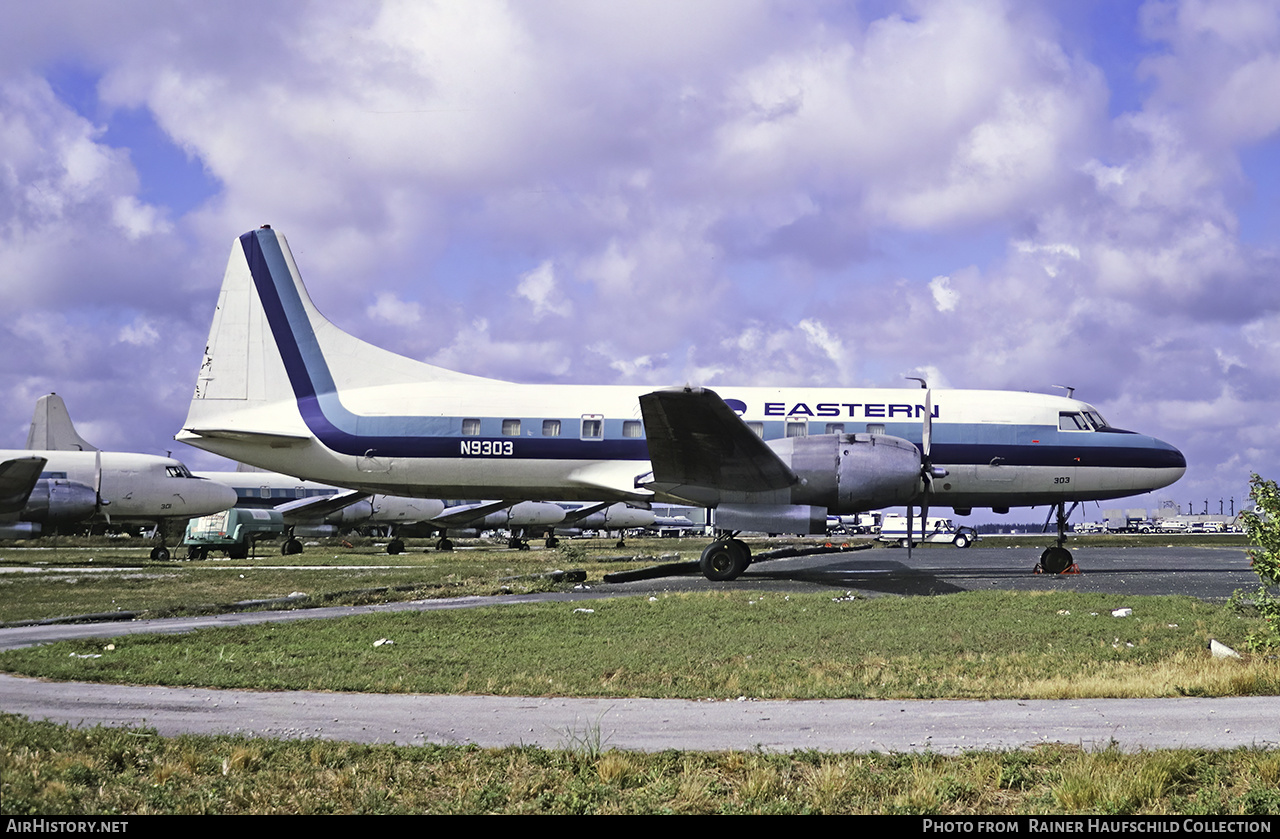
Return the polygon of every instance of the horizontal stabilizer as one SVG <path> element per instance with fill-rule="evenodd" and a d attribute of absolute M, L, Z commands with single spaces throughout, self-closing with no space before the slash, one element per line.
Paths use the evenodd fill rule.
<path fill-rule="evenodd" d="M 234 440 L 269 446 L 273 448 L 284 448 L 304 445 L 315 438 L 308 435 L 298 435 L 273 432 L 262 432 L 243 430 L 184 428 L 181 434 L 174 438 L 184 442 L 191 442 L 182 436 L 189 435 L 196 437 Z"/>
<path fill-rule="evenodd" d="M 639 397 L 654 482 L 660 485 L 702 487 L 748 492 L 762 492 L 789 488 L 798 481 L 796 475 L 761 438 L 747 426 L 715 392 L 700 388 L 655 391 Z"/>
<path fill-rule="evenodd" d="M 0 464 L 0 513 L 14 513 L 23 511 L 47 461 L 42 457 L 25 457 L 7 460 Z"/>

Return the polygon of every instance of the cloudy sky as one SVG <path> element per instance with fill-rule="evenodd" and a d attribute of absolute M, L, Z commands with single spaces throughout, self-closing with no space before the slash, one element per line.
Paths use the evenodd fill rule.
<path fill-rule="evenodd" d="M 901 377 L 925 374 L 935 386 L 1046 391 L 1069 384 L 1114 424 L 1164 438 L 1188 454 L 1187 477 L 1136 505 L 1241 503 L 1251 470 L 1280 478 L 1276 440 L 1280 401 L 1280 10 L 1272 0 L 754 2 L 750 0 L 459 2 L 48 2 L 9 10 L 0 43 L 0 446 L 22 446 L 36 396 L 62 393 L 84 437 L 106 448 L 166 452 L 206 469 L 224 462 L 171 441 L 183 420 L 233 237 L 266 222 L 286 234 L 317 305 L 339 325 L 391 350 L 467 372 L 527 382 L 915 386 Z"/>

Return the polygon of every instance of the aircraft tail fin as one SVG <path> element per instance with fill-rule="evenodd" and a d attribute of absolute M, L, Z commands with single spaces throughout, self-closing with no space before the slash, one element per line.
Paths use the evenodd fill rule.
<path fill-rule="evenodd" d="M 410 383 L 485 381 L 401 356 L 368 343 L 338 328 L 320 313 L 307 292 L 285 237 L 266 226 L 241 235 L 233 244 L 186 423 L 176 439 L 216 451 L 218 447 L 207 444 L 213 437 L 279 448 L 303 444 L 339 417 L 350 416 L 343 404 L 353 391 L 398 387 Z M 219 452 L 241 459 L 233 450 Z"/>
<path fill-rule="evenodd" d="M 84 440 L 77 432 L 67 410 L 64 400 L 54 392 L 41 397 L 37 401 L 26 444 L 27 450 L 98 451 L 96 447 Z"/>

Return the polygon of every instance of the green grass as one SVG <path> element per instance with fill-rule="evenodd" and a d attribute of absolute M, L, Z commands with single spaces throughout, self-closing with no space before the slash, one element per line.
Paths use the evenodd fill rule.
<path fill-rule="evenodd" d="M 152 562 L 148 544 L 139 540 L 51 538 L 0 548 L 0 567 L 37 570 L 42 573 L 0 573 L 0 624 L 124 611 L 144 618 L 225 611 L 238 601 L 280 598 L 299 591 L 308 596 L 302 603 L 262 608 L 304 608 L 309 606 L 386 602 L 415 599 L 530 592 L 558 587 L 536 576 L 555 569 L 585 569 L 589 582 L 599 582 L 605 574 L 620 569 L 619 556 L 648 556 L 647 562 L 698 559 L 704 540 L 631 539 L 626 549 L 615 548 L 613 540 L 563 540 L 560 550 L 511 551 L 500 543 L 464 542 L 470 548 L 448 553 L 426 550 L 434 540 L 409 540 L 407 552 L 389 557 L 378 542 L 370 539 L 325 539 L 308 546 L 304 554 L 284 557 L 273 543 L 259 546 L 258 556 L 250 559 Z M 1092 536 L 1073 539 L 1072 545 L 1227 545 L 1235 536 Z M 1034 536 L 990 537 L 983 546 L 1028 549 L 1028 565 L 1052 537 Z M 766 550 L 794 540 L 752 540 L 755 550 Z M 955 552 L 950 545 L 925 545 L 919 549 Z"/>
<path fill-rule="evenodd" d="M 583 749 L 370 746 L 312 740 L 275 741 L 226 736 L 160 737 L 148 729 L 95 728 L 82 730 L 0 714 L 0 809 L 7 815 L 147 814 L 514 813 L 559 814 L 648 813 L 1009 814 L 1280 815 L 1280 753 L 1245 749 L 1218 752 L 1181 750 L 1126 754 L 1110 749 L 1092 753 L 1053 744 L 1028 751 L 973 753 L 958 756 L 733 752 L 708 754 L 674 751 L 651 754 Z"/>
<path fill-rule="evenodd" d="M 299 555 L 283 557 L 273 545 L 261 546 L 258 556 L 246 560 L 150 561 L 147 547 L 121 548 L 116 545 L 0 548 L 0 565 L 40 572 L 0 573 L 0 623 L 125 611 L 153 617 L 222 611 L 237 601 L 279 598 L 298 591 L 308 595 L 305 606 L 361 603 L 534 591 L 551 587 L 539 579 L 509 579 L 577 566 L 558 551 L 460 550 L 450 553 L 422 552 L 427 542 L 411 542 L 411 551 L 391 557 L 370 540 L 356 540 L 354 549 L 337 540 L 327 540 Z M 593 564 L 596 580 L 613 567 Z"/>
<path fill-rule="evenodd" d="M 70 641 L 0 654 L 0 669 L 56 679 L 237 688 L 608 697 L 734 698 L 1036 698 L 1280 694 L 1280 664 L 1273 660 L 1218 661 L 1204 649 L 1209 637 L 1237 647 L 1256 622 L 1224 606 L 1182 597 L 1133 597 L 1067 592 L 970 592 L 937 597 L 846 599 L 824 594 L 718 592 L 392 614 L 206 630 L 178 636 L 133 636 L 111 639 Z M 1112 608 L 1131 606 L 1132 617 L 1112 618 Z M 373 647 L 383 637 L 395 644 Z"/>
<path fill-rule="evenodd" d="M 1212 660 L 1203 647 L 1209 637 L 1237 647 L 1257 621 L 1222 605 L 1178 597 L 1132 597 L 1064 592 L 974 592 L 934 597 L 861 599 L 822 594 L 719 592 L 345 618 L 156 636 L 76 641 L 0 654 L 0 669 L 52 678 L 219 687 L 576 696 L 941 698 L 1273 695 L 1280 692 L 1280 663 L 1269 659 Z M 953 756 L 905 755 L 619 752 L 568 732 L 562 748 L 403 747 L 204 736 L 161 737 L 147 729 L 76 729 L 0 714 L 0 810 L 6 814 L 289 813 L 503 813 L 1280 814 L 1280 753 L 1257 750 L 1088 753 L 1068 746 Z M 201 611 L 209 604 L 307 591 L 315 604 L 493 593 L 546 585 L 503 580 L 552 568 L 585 567 L 593 580 L 618 566 L 605 559 L 627 552 L 659 553 L 690 544 L 656 541 L 622 552 L 603 542 L 570 551 L 410 553 L 390 558 L 365 542 L 351 550 L 333 542 L 295 558 L 269 554 L 249 561 L 150 563 L 145 550 L 60 546 L 50 551 L 0 550 L 2 564 L 73 567 L 67 574 L 0 577 L 0 613 L 5 620 L 126 609 L 158 614 Z M 341 593 L 391 585 L 412 585 L 412 592 Z M 1110 617 L 1120 605 L 1134 609 L 1131 618 Z"/>

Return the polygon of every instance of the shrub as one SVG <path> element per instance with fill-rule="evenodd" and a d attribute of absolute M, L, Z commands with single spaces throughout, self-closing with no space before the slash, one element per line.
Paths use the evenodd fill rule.
<path fill-rule="evenodd" d="M 1248 644 L 1255 651 L 1269 650 L 1280 646 L 1280 599 L 1271 589 L 1280 585 L 1280 489 L 1275 481 L 1266 480 L 1255 474 L 1251 477 L 1251 497 L 1255 503 L 1254 510 L 1242 512 L 1241 516 L 1247 534 L 1256 547 L 1248 552 L 1251 566 L 1263 583 L 1253 596 L 1253 606 L 1265 621 L 1264 628 L 1249 635 Z"/>

